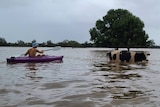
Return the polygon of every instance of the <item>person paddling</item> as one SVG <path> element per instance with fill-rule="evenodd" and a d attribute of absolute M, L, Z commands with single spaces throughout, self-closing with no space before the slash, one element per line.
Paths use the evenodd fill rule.
<path fill-rule="evenodd" d="M 41 53 L 43 55 L 44 55 L 43 52 L 45 51 L 41 50 L 41 51 L 37 49 L 38 45 L 39 44 L 35 42 L 33 43 L 32 44 L 32 48 L 28 49 L 26 53 L 23 55 L 27 56 L 28 54 L 29 57 L 33 57 L 40 56 L 40 54 L 38 56 L 37 53 Z"/>

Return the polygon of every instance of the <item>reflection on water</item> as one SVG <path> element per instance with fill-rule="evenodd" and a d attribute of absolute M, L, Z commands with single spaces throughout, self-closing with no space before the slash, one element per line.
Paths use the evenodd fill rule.
<path fill-rule="evenodd" d="M 129 101 L 131 105 L 133 100 L 134 103 L 142 103 L 147 101 L 148 103 L 149 99 L 149 96 L 147 96 L 155 90 L 145 89 L 147 88 L 143 87 L 143 82 L 141 85 L 140 81 L 144 79 L 144 75 L 140 74 L 144 71 L 147 70 L 147 63 L 137 63 L 133 64 L 123 63 L 113 63 L 107 62 L 109 63 L 103 62 L 97 63 L 96 61 L 93 65 L 94 67 L 93 72 L 97 72 L 101 77 L 96 80 L 98 80 L 97 84 L 94 84 L 98 89 L 109 92 L 111 94 L 110 97 L 110 98 L 114 99 L 111 102 L 111 104 L 116 105 L 123 104 L 121 103 L 125 104 L 124 101 L 126 102 L 126 105 Z M 142 99 L 144 100 L 141 100 Z"/>
<path fill-rule="evenodd" d="M 140 63 L 132 64 L 123 63 L 119 64 L 109 63 L 106 55 L 107 49 L 96 49 L 74 48 L 63 48 L 60 50 L 55 52 L 54 54 L 61 54 L 65 56 L 63 62 L 57 63 L 53 62 L 47 63 L 32 63 L 12 64 L 0 63 L 0 106 L 3 107 L 83 107 L 146 107 L 159 107 L 160 103 L 159 99 L 160 94 L 159 85 L 160 85 L 159 81 L 160 70 L 159 72 L 160 57 L 155 57 L 160 50 L 149 50 L 153 56 L 149 57 L 149 62 L 144 64 Z M 17 52 L 16 49 L 18 48 L 14 48 L 15 52 Z M 22 47 L 20 50 L 24 50 Z M 4 62 L 3 60 L 0 62 Z M 53 54 L 53 52 L 50 53 Z"/>
<path fill-rule="evenodd" d="M 26 73 L 26 75 L 24 76 L 28 77 L 33 80 L 38 79 L 42 79 L 44 77 L 40 76 L 42 77 L 38 77 L 36 74 L 36 69 L 37 71 L 39 67 L 38 67 L 36 63 L 26 63 L 26 65 L 25 65 L 27 70 L 30 72 Z"/>
<path fill-rule="evenodd" d="M 36 63 L 27 63 L 26 65 L 26 69 L 28 69 L 32 71 L 32 70 L 35 71 L 33 70 L 38 70 L 38 66 L 37 68 Z"/>

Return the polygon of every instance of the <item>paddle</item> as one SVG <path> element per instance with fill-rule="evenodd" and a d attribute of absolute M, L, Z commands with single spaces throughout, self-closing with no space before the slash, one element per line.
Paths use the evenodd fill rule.
<path fill-rule="evenodd" d="M 55 51 L 61 49 L 61 46 L 58 46 L 54 47 L 50 49 L 43 50 L 43 51 L 47 51 L 54 50 Z"/>

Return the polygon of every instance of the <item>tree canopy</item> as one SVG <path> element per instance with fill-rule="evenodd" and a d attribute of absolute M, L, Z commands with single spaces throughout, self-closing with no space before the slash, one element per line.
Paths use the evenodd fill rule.
<path fill-rule="evenodd" d="M 6 38 L 0 38 L 0 44 L 1 46 L 5 46 L 7 43 L 8 42 L 4 39 Z"/>
<path fill-rule="evenodd" d="M 146 34 L 146 33 L 143 28 L 144 28 L 144 24 L 140 19 L 140 18 L 135 16 L 127 10 L 123 9 L 112 9 L 107 12 L 107 13 L 103 18 L 102 20 L 100 19 L 96 21 L 95 27 L 91 28 L 89 32 L 90 32 L 91 37 L 90 40 L 94 42 L 95 46 L 104 47 L 142 47 L 147 47 L 151 45 L 154 45 L 154 41 L 152 40 L 148 40 L 149 38 L 148 34 Z"/>

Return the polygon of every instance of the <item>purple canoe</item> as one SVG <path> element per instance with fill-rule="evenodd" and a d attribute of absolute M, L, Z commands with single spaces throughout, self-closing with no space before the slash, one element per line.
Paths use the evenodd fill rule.
<path fill-rule="evenodd" d="M 7 63 L 29 63 L 27 62 L 31 63 L 44 62 L 58 61 L 62 61 L 63 57 L 64 56 L 50 56 L 46 55 L 44 56 L 31 57 L 25 56 L 15 57 L 11 57 L 6 59 L 7 61 Z"/>

